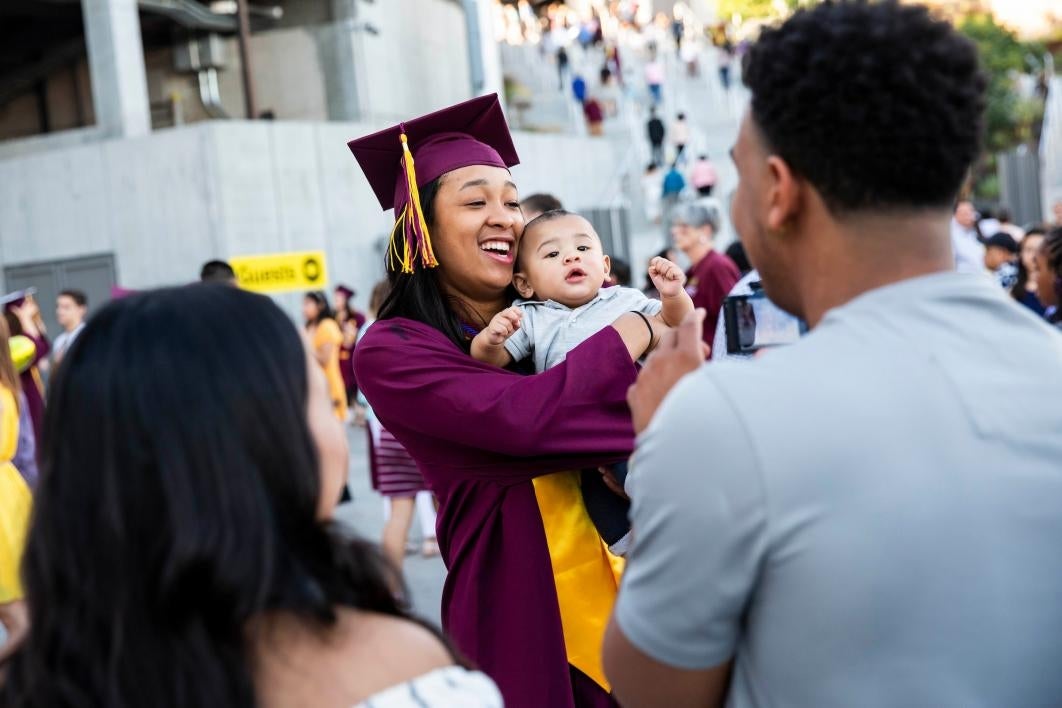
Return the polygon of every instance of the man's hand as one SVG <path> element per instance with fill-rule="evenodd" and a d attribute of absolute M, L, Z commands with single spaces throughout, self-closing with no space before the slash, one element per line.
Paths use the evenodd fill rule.
<path fill-rule="evenodd" d="M 665 333 L 642 369 L 635 384 L 628 389 L 627 400 L 631 409 L 635 433 L 640 434 L 648 425 L 665 396 L 683 376 L 699 368 L 703 363 L 708 353 L 708 347 L 702 340 L 703 323 L 706 314 L 704 309 L 698 308 L 684 318 L 678 328 Z"/>
<path fill-rule="evenodd" d="M 648 271 L 649 276 L 654 286 L 660 294 L 661 299 L 678 296 L 681 292 L 686 281 L 686 277 L 678 265 L 664 258 L 657 256 L 650 261 Z"/>

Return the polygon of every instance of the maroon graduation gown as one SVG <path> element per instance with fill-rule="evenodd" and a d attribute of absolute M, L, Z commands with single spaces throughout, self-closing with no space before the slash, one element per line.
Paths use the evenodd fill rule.
<path fill-rule="evenodd" d="M 534 477 L 559 471 L 596 466 L 626 458 L 633 447 L 633 432 L 625 395 L 637 372 L 618 333 L 609 326 L 574 349 L 564 363 L 538 375 L 522 376 L 474 360 L 433 327 L 399 318 L 376 322 L 359 341 L 354 357 L 357 380 L 377 416 L 414 457 L 440 502 L 437 530 L 442 555 L 448 569 L 442 600 L 442 624 L 459 649 L 498 683 L 508 708 L 566 708 L 616 705 L 609 696 L 585 675 L 569 670 L 546 538 L 532 483 Z"/>

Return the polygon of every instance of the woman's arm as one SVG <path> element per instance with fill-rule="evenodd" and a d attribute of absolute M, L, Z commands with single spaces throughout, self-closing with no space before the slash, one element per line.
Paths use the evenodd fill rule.
<path fill-rule="evenodd" d="M 363 336 L 355 352 L 355 370 L 359 384 L 378 417 L 422 463 L 452 465 L 459 458 L 464 466 L 483 464 L 485 473 L 496 474 L 503 467 L 506 475 L 527 478 L 570 467 L 592 467 L 626 458 L 633 446 L 633 429 L 625 397 L 636 376 L 632 355 L 620 334 L 623 329 L 632 339 L 641 336 L 639 356 L 650 340 L 644 322 L 632 313 L 586 340 L 569 353 L 565 362 L 545 372 L 524 377 L 475 360 L 429 326 L 403 319 L 380 321 Z"/>

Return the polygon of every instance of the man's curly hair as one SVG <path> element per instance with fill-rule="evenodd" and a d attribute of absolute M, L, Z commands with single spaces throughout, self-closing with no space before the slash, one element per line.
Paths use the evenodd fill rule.
<path fill-rule="evenodd" d="M 751 114 L 771 149 L 820 192 L 832 212 L 944 207 L 955 199 L 967 170 L 980 151 L 987 81 L 979 68 L 976 47 L 947 23 L 934 19 L 924 7 L 891 1 L 875 2 L 841 0 L 798 12 L 778 28 L 765 30 L 744 59 L 744 82 L 751 91 Z"/>

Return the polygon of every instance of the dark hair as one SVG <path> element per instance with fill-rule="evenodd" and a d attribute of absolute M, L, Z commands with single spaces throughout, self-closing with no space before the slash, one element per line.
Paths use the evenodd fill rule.
<path fill-rule="evenodd" d="M 618 258 L 611 258 L 611 276 L 616 285 L 629 287 L 631 284 L 631 269 L 629 264 L 625 260 Z"/>
<path fill-rule="evenodd" d="M 1024 260 L 1019 256 L 1017 263 L 1017 278 L 1014 285 L 1011 290 L 1011 294 L 1013 298 L 1019 301 L 1024 301 L 1028 293 L 1028 284 L 1031 274 L 1025 265 Z M 1019 255 L 1024 248 L 1025 242 L 1031 237 L 1046 235 L 1046 229 L 1034 228 L 1026 232 L 1019 245 Z"/>
<path fill-rule="evenodd" d="M 71 299 L 80 307 L 86 307 L 88 302 L 87 296 L 84 292 L 74 289 L 65 289 L 59 292 L 58 297 L 67 297 Z"/>
<path fill-rule="evenodd" d="M 553 195 L 544 193 L 535 193 L 521 200 L 521 208 L 526 211 L 533 211 L 541 213 L 564 209 L 561 201 Z"/>
<path fill-rule="evenodd" d="M 305 299 L 312 301 L 318 306 L 318 315 L 310 322 L 306 324 L 318 324 L 327 319 L 335 319 L 335 315 L 331 307 L 326 294 L 322 291 L 310 291 L 305 294 Z"/>
<path fill-rule="evenodd" d="M 748 259 L 746 251 L 741 241 L 735 241 L 725 250 L 725 255 L 733 261 L 742 275 L 746 274 L 752 270 L 751 264 Z"/>
<path fill-rule="evenodd" d="M 771 149 L 820 192 L 831 212 L 871 209 L 945 207 L 953 201 L 969 167 L 979 153 L 983 126 L 986 80 L 978 65 L 977 48 L 946 22 L 934 19 L 925 7 L 884 0 L 880 2 L 829 2 L 799 11 L 778 28 L 766 29 L 744 57 L 743 80 L 751 91 L 751 114 Z"/>
<path fill-rule="evenodd" d="M 231 282 L 237 278 L 233 269 L 227 262 L 219 260 L 210 260 L 201 267 L 200 280 L 204 282 Z"/>
<path fill-rule="evenodd" d="M 22 568 L 33 631 L 8 664 L 0 704 L 15 708 L 80 706 L 188 708 L 210 705 L 250 708 L 256 704 L 247 634 L 265 611 L 282 611 L 324 628 L 335 623 L 335 607 L 350 607 L 395 616 L 405 616 L 391 592 L 385 565 L 370 545 L 353 539 L 335 523 L 316 519 L 320 492 L 317 450 L 306 418 L 308 387 L 306 352 L 289 318 L 266 297 L 214 283 L 149 292 L 110 302 L 97 313 L 68 351 L 49 391 L 40 482 Z"/>
<path fill-rule="evenodd" d="M 1053 283 L 1057 297 L 1062 299 L 1062 227 L 1056 227 L 1047 233 L 1041 248 L 1044 253 L 1048 265 L 1055 277 Z M 1052 322 L 1062 322 L 1062 306 L 1055 311 Z"/>
<path fill-rule="evenodd" d="M 440 331 L 459 348 L 468 351 L 470 346 L 465 334 L 460 317 L 455 313 L 455 308 L 465 311 L 470 318 L 472 313 L 459 301 L 445 294 L 438 282 L 438 268 L 426 268 L 418 265 L 411 274 L 405 274 L 387 257 L 386 262 L 391 289 L 377 315 L 378 319 L 383 320 L 400 317 L 422 322 Z M 430 229 L 435 226 L 435 200 L 442 178 L 437 178 L 420 189 L 421 210 Z M 399 262 L 407 247 L 404 239 L 397 239 L 396 243 L 399 253 Z"/>
<path fill-rule="evenodd" d="M 391 284 L 387 278 L 376 283 L 371 291 L 368 306 L 374 315 L 378 314 L 384 302 L 392 290 Z"/>

